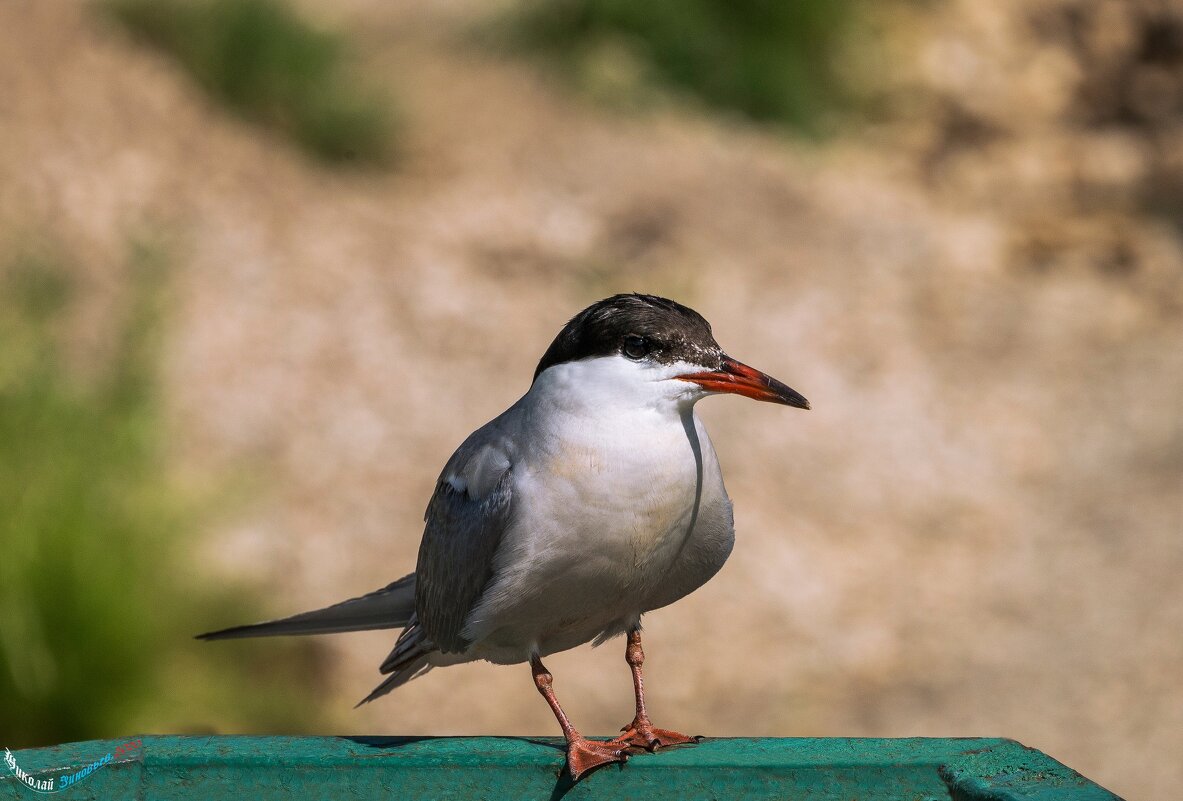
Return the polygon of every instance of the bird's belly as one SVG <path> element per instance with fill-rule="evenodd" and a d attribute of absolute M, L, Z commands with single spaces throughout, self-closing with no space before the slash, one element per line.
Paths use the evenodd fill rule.
<path fill-rule="evenodd" d="M 608 471 L 596 481 L 588 481 L 586 473 L 565 479 L 553 470 L 546 474 L 548 491 L 531 497 L 548 499 L 527 509 L 512 527 L 498 555 L 497 578 L 470 619 L 466 631 L 482 655 L 495 661 L 521 661 L 532 649 L 544 654 L 567 649 L 598 637 L 612 636 L 635 624 L 642 613 L 690 592 L 716 572 L 729 553 L 732 533 L 730 507 L 713 459 L 705 466 L 687 458 L 684 470 L 641 471 L 630 469 Z M 649 480 L 621 480 L 641 475 Z"/>

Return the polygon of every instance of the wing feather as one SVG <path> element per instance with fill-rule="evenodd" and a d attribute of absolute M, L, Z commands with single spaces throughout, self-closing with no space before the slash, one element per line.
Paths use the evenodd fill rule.
<path fill-rule="evenodd" d="M 463 652 L 470 643 L 461 634 L 467 617 L 493 577 L 494 558 L 509 518 L 512 499 L 511 466 L 505 455 L 492 444 L 457 454 L 458 469 L 445 468 L 425 514 L 426 525 L 416 568 L 416 603 L 417 619 L 425 635 L 444 653 Z"/>

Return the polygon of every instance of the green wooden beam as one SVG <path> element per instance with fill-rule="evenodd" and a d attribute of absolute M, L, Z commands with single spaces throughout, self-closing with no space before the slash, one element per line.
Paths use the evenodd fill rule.
<path fill-rule="evenodd" d="M 1039 751 L 1006 739 L 849 739 L 843 738 L 719 739 L 632 757 L 626 765 L 601 768 L 574 786 L 562 771 L 565 753 L 561 739 L 542 737 L 345 737 L 145 736 L 128 740 L 91 741 L 11 752 L 0 766 L 0 799 L 33 799 L 49 788 L 64 799 L 163 801 L 244 798 L 260 801 L 298 799 L 338 801 L 428 799 L 435 801 L 482 799 L 644 799 L 797 799 L 819 801 L 1118 801 L 1117 797 Z M 14 773 L 13 764 L 42 787 L 33 790 Z M 63 790 L 63 777 L 76 777 Z"/>

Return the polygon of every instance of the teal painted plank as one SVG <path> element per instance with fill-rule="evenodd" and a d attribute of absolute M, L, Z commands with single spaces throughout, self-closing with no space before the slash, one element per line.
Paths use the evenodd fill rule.
<path fill-rule="evenodd" d="M 35 781 L 50 782 L 63 799 L 180 801 L 243 798 L 265 801 L 295 799 L 429 799 L 436 801 L 515 798 L 568 799 L 751 799 L 789 798 L 816 801 L 1121 801 L 1115 796 L 1038 751 L 1004 739 L 847 739 L 843 738 L 721 739 L 634 756 L 626 765 L 601 768 L 574 786 L 561 771 L 565 754 L 561 739 L 494 737 L 349 737 L 143 736 L 138 747 L 116 755 L 124 740 L 93 741 L 12 752 L 12 761 Z M 43 797 L 13 775 L 10 764 L 0 765 L 0 800 Z M 60 790 L 63 775 L 79 777 L 72 785 Z"/>

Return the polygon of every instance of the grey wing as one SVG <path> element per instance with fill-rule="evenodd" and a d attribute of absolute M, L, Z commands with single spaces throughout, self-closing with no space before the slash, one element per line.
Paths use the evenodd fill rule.
<path fill-rule="evenodd" d="M 419 552 L 416 573 L 416 613 L 419 626 L 440 651 L 447 653 L 465 651 L 469 643 L 461 634 L 467 617 L 493 576 L 494 558 L 509 518 L 512 499 L 511 468 L 507 458 L 496 449 L 490 447 L 474 453 L 456 476 L 445 469 L 425 514 L 426 527 Z"/>

